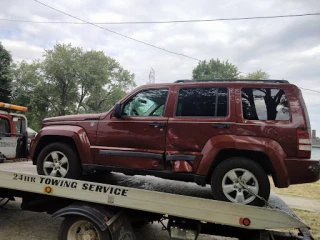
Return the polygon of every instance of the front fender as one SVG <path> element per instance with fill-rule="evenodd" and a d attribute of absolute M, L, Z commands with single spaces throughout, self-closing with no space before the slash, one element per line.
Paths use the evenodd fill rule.
<path fill-rule="evenodd" d="M 40 151 L 39 146 L 43 147 L 42 146 L 41 141 L 43 141 L 44 137 L 49 137 L 51 136 L 56 138 L 59 137 L 68 137 L 72 139 L 76 146 L 82 163 L 91 164 L 94 162 L 91 156 L 90 147 L 90 142 L 88 137 L 85 131 L 82 127 L 77 126 L 65 125 L 53 125 L 51 126 L 47 126 L 41 129 L 32 144 L 30 151 L 30 157 L 35 161 L 37 160 L 33 158 L 37 156 L 38 151 Z"/>
<path fill-rule="evenodd" d="M 210 167 L 214 162 L 217 155 L 221 150 L 226 149 L 246 150 L 251 151 L 263 152 L 268 156 L 275 171 L 278 182 L 278 185 L 284 187 L 289 186 L 288 174 L 284 160 L 286 156 L 285 152 L 279 144 L 275 141 L 271 139 L 264 138 L 258 137 L 238 136 L 232 135 L 219 135 L 212 138 L 208 140 L 203 149 L 201 153 L 202 153 L 203 157 L 199 166 L 197 170 L 197 174 L 201 175 L 205 175 L 209 174 Z"/>

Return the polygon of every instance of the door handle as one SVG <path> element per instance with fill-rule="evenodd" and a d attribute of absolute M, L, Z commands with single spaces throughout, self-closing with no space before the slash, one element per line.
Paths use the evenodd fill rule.
<path fill-rule="evenodd" d="M 161 122 L 153 122 L 149 123 L 149 126 L 154 127 L 164 127 L 165 125 L 165 123 Z"/>
<path fill-rule="evenodd" d="M 229 129 L 231 125 L 232 124 L 224 123 L 216 123 L 212 124 L 212 127 L 217 129 L 226 128 L 224 129 Z"/>

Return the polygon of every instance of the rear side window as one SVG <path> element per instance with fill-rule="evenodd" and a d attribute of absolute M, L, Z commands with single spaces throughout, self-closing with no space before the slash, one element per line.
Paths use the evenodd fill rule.
<path fill-rule="evenodd" d="M 250 120 L 290 120 L 290 115 L 288 103 L 284 90 L 280 89 L 260 88 L 243 88 L 241 92 L 242 98 L 242 102 L 243 118 Z"/>
<path fill-rule="evenodd" d="M 0 136 L 5 136 L 11 132 L 10 129 L 10 125 L 8 120 L 3 118 L 0 118 Z"/>
<path fill-rule="evenodd" d="M 179 91 L 177 108 L 176 112 L 176 116 L 189 117 L 226 117 L 228 114 L 228 93 L 227 88 L 211 88 L 205 87 L 207 88 L 181 88 Z"/>

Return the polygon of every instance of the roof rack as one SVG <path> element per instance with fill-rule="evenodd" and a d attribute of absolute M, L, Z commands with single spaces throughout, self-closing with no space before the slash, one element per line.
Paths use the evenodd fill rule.
<path fill-rule="evenodd" d="M 195 80 L 178 80 L 173 83 L 177 83 L 200 82 L 255 82 L 272 83 L 289 83 L 289 81 L 285 80 L 260 80 L 242 79 L 213 79 L 207 80 L 201 79 L 197 80 L 199 79 Z"/>

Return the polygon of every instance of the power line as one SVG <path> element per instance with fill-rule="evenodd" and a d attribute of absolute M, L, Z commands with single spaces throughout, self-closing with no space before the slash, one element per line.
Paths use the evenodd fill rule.
<path fill-rule="evenodd" d="M 286 18 L 297 17 L 316 16 L 320 16 L 320 13 L 307 13 L 303 14 L 297 14 L 281 15 L 267 16 L 245 17 L 228 18 L 206 19 L 182 20 L 178 20 L 158 21 L 135 21 L 113 22 L 92 22 L 91 24 L 110 25 L 114 25 L 135 24 L 160 24 L 181 23 L 187 23 L 206 22 L 227 21 L 251 20 L 262 19 L 267 19 Z M 0 18 L 0 21 L 21 22 L 29 23 L 50 24 L 90 24 L 89 22 L 81 22 L 59 21 L 36 21 L 26 20 L 12 19 Z M 60 10 L 54 9 L 58 11 Z"/>
<path fill-rule="evenodd" d="M 94 23 L 92 23 L 77 17 L 67 13 L 55 8 L 48 5 L 39 1 L 35 0 L 34 1 L 49 8 L 59 12 L 63 14 L 68 16 L 86 23 L 102 29 L 112 33 L 123 37 L 129 39 L 143 44 L 160 50 L 173 54 L 181 56 L 198 61 L 202 61 L 199 59 L 194 57 L 188 56 L 184 54 L 171 51 L 161 47 L 156 46 L 152 44 L 139 40 L 125 35 L 114 31 L 103 27 L 98 25 Z"/>
<path fill-rule="evenodd" d="M 300 89 L 301 89 L 314 92 L 319 93 L 320 93 L 320 91 L 309 89 L 300 87 Z"/>

